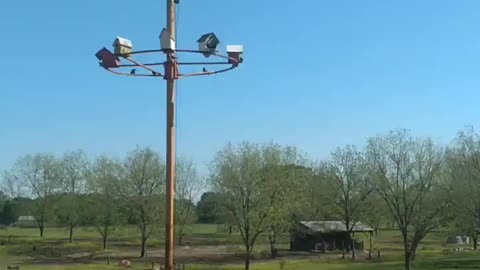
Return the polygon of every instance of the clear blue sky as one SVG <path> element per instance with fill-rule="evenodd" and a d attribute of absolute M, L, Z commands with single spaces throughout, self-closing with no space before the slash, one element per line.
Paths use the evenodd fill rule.
<path fill-rule="evenodd" d="M 368 0 L 237 1 L 223 0 L 181 0 L 178 43 L 184 48 L 194 48 L 196 39 L 204 32 L 215 31 L 223 44 L 244 44 L 246 49 L 244 66 L 234 72 L 213 77 L 194 78 L 180 82 L 178 98 L 178 149 L 181 154 L 189 156 L 203 167 L 226 142 L 248 140 L 260 142 L 273 140 L 279 143 L 296 145 L 316 159 L 324 158 L 337 146 L 350 143 L 362 145 L 367 137 L 398 128 L 409 128 L 419 135 L 430 135 L 442 143 L 449 142 L 464 124 L 479 125 L 480 71 L 480 1 L 406 0 L 402 1 Z M 0 9 L 1 56 L 0 75 L 0 170 L 8 168 L 19 155 L 40 152 L 62 153 L 66 150 L 82 148 L 92 156 L 105 153 L 120 157 L 137 145 L 151 146 L 163 153 L 165 137 L 165 93 L 163 80 L 122 78 L 114 76 L 100 69 L 93 54 L 103 46 L 110 46 L 116 34 L 130 38 L 138 49 L 156 48 L 159 44 L 158 35 L 165 24 L 165 0 L 121 1 L 4 0 Z"/>

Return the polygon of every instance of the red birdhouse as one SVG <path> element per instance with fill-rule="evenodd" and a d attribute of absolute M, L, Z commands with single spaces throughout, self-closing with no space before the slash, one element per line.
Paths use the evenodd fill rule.
<path fill-rule="evenodd" d="M 105 48 L 102 48 L 101 50 L 96 53 L 96 57 L 100 60 L 100 64 L 105 68 L 115 68 L 119 67 L 120 63 L 120 61 L 112 52 Z"/>
<path fill-rule="evenodd" d="M 228 45 L 227 48 L 227 53 L 230 59 L 229 58 L 229 63 L 235 64 L 237 65 L 243 62 L 243 46 L 241 45 Z"/>

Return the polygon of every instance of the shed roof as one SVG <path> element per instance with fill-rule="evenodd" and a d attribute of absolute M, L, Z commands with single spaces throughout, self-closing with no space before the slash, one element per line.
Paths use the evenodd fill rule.
<path fill-rule="evenodd" d="M 345 224 L 341 221 L 301 221 L 300 224 L 301 224 L 313 232 L 346 232 L 346 228 Z M 371 232 L 375 231 L 371 227 L 366 225 L 359 222 L 357 222 L 352 231 L 355 232 Z"/>

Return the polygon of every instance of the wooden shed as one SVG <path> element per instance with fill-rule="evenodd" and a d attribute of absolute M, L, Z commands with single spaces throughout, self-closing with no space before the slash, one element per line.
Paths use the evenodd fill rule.
<path fill-rule="evenodd" d="M 323 252 L 337 250 L 349 250 L 349 235 L 343 222 L 339 221 L 300 221 L 290 233 L 290 249 L 293 251 L 308 251 Z M 366 233 L 371 234 L 375 231 L 372 228 L 361 223 L 357 223 L 354 227 L 352 233 Z M 363 250 L 363 242 L 359 242 L 355 241 L 355 250 Z"/>

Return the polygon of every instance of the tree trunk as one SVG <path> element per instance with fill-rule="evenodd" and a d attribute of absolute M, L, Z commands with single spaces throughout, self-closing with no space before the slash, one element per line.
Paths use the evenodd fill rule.
<path fill-rule="evenodd" d="M 245 270 L 249 270 L 250 268 L 250 256 L 248 253 L 245 259 Z"/>
<path fill-rule="evenodd" d="M 403 241 L 404 245 L 404 264 L 405 270 L 410 270 L 411 266 L 411 255 L 410 248 L 408 244 L 408 231 L 404 230 L 402 230 Z"/>
<path fill-rule="evenodd" d="M 355 240 L 353 239 L 350 240 L 351 245 L 352 255 L 352 260 L 355 260 L 356 256 L 355 251 Z"/>
<path fill-rule="evenodd" d="M 142 258 L 146 257 L 147 241 L 146 233 L 146 229 L 145 228 L 142 230 L 141 241 L 141 253 L 140 257 Z"/>
<path fill-rule="evenodd" d="M 106 250 L 107 246 L 107 235 L 106 232 L 102 238 L 103 244 L 103 250 Z"/>
<path fill-rule="evenodd" d="M 372 242 L 372 233 L 370 233 L 369 236 L 369 253 L 368 257 L 370 261 L 372 258 L 373 245 Z"/>
<path fill-rule="evenodd" d="M 40 233 L 40 237 L 43 238 L 44 234 L 44 225 L 43 224 L 39 226 Z"/>
<path fill-rule="evenodd" d="M 269 241 L 270 245 L 271 257 L 273 259 L 277 257 L 278 251 L 276 247 L 276 235 L 275 231 L 272 231 L 272 235 L 268 236 Z"/>
<path fill-rule="evenodd" d="M 183 242 L 183 229 L 181 225 L 178 231 L 177 240 L 176 242 L 178 246 L 182 246 Z"/>
<path fill-rule="evenodd" d="M 74 227 L 71 223 L 70 225 L 69 228 L 69 242 L 70 244 L 73 243 L 73 231 Z"/>
<path fill-rule="evenodd" d="M 246 248 L 245 266 L 245 270 L 249 270 L 250 268 L 251 253 L 251 249 L 248 245 Z"/>
<path fill-rule="evenodd" d="M 472 234 L 473 248 L 475 250 L 479 249 L 478 248 L 478 236 L 477 232 L 475 232 Z"/>
<path fill-rule="evenodd" d="M 416 260 L 416 253 L 419 243 L 418 244 L 415 240 L 414 244 L 413 242 L 410 249 L 410 261 L 413 262 Z"/>
<path fill-rule="evenodd" d="M 411 253 L 410 251 L 406 249 L 405 252 L 405 263 L 404 261 L 405 270 L 410 270 L 411 268 Z"/>
<path fill-rule="evenodd" d="M 412 250 L 411 253 L 410 257 L 410 261 L 413 262 L 416 260 L 416 250 Z"/>
<path fill-rule="evenodd" d="M 141 258 L 145 258 L 146 256 L 146 249 L 147 245 L 146 241 L 147 243 L 146 239 L 142 239 L 141 248 L 141 252 L 140 256 Z"/>

